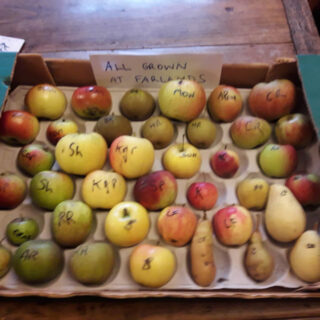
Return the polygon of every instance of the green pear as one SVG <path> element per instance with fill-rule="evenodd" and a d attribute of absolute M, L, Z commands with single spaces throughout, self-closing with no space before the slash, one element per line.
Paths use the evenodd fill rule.
<path fill-rule="evenodd" d="M 294 273 L 301 279 L 307 282 L 316 282 L 320 281 L 320 238 L 316 230 L 308 230 L 303 233 L 296 242 L 290 253 L 289 258 L 290 265 Z"/>
<path fill-rule="evenodd" d="M 15 272 L 22 281 L 31 284 L 35 284 L 44 283 L 54 279 L 61 273 L 64 263 L 64 258 L 63 253 L 59 246 L 50 240 L 29 240 L 20 245 L 14 254 L 13 259 L 13 267 Z"/>
<path fill-rule="evenodd" d="M 246 270 L 248 274 L 253 280 L 258 281 L 264 281 L 270 277 L 274 269 L 274 262 L 273 258 L 267 249 L 262 241 L 261 233 L 258 230 L 259 224 L 258 222 L 257 229 L 253 233 L 249 241 L 245 255 L 245 259 L 244 262 Z"/>
<path fill-rule="evenodd" d="M 114 264 L 114 252 L 110 244 L 103 242 L 95 242 L 93 243 L 89 243 L 83 244 L 77 247 L 70 258 L 69 263 L 70 271 L 74 278 L 81 283 L 88 285 L 96 285 L 101 284 L 105 282 L 109 276 L 113 268 Z"/>
<path fill-rule="evenodd" d="M 39 228 L 38 224 L 34 219 L 25 217 L 20 217 L 11 221 L 7 226 L 6 230 L 6 234 L 7 238 L 11 244 L 15 245 L 19 245 L 26 241 L 36 238 L 39 232 Z"/>
<path fill-rule="evenodd" d="M 63 247 L 74 247 L 79 245 L 85 241 L 89 234 L 92 228 L 93 218 L 92 210 L 88 205 L 81 201 L 71 200 L 67 200 L 62 202 L 57 206 L 52 214 L 51 224 L 53 237 L 56 242 Z"/>
<path fill-rule="evenodd" d="M 290 190 L 290 189 L 283 185 L 277 184 L 270 185 L 269 195 L 265 212 L 265 222 L 266 228 L 270 236 L 277 241 L 286 243 L 297 239 L 304 231 L 306 227 L 306 215 L 301 205 L 294 196 Z"/>
<path fill-rule="evenodd" d="M 6 275 L 6 274 L 9 270 L 11 266 L 12 255 L 9 249 L 8 249 L 1 244 L 0 245 L 0 278 L 1 278 Z"/>
<path fill-rule="evenodd" d="M 213 122 L 206 118 L 196 118 L 196 119 L 188 123 L 186 133 L 187 133 L 187 137 L 190 142 L 190 143 L 199 148 L 203 148 L 203 149 L 207 148 L 212 144 L 215 139 L 216 135 L 216 128 Z"/>

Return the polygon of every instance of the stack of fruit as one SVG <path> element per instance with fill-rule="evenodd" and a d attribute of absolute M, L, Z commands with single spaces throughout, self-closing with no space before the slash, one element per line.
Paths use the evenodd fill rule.
<path fill-rule="evenodd" d="M 239 90 L 230 86 L 221 85 L 214 89 L 207 100 L 204 88 L 196 82 L 187 80 L 173 80 L 162 85 L 158 94 L 158 106 L 150 93 L 137 88 L 127 91 L 111 113 L 113 99 L 108 89 L 98 86 L 81 87 L 73 91 L 70 99 L 58 88 L 48 84 L 32 87 L 25 96 L 25 105 L 28 111 L 12 110 L 4 111 L 0 119 L 0 138 L 17 154 L 16 168 L 0 175 L 0 207 L 3 215 L 12 210 L 18 216 L 7 224 L 4 235 L 10 247 L 19 246 L 11 259 L 11 250 L 0 245 L 0 278 L 7 273 L 11 265 L 20 280 L 29 284 L 46 283 L 58 277 L 64 269 L 65 251 L 72 250 L 67 262 L 72 278 L 83 285 L 102 285 L 115 274 L 117 253 L 128 247 L 132 248 L 128 262 L 131 279 L 141 285 L 154 288 L 162 287 L 172 280 L 180 265 L 188 263 L 191 277 L 197 286 L 215 288 L 221 267 L 214 253 L 217 248 L 237 248 L 243 252 L 243 264 L 238 268 L 247 270 L 241 276 L 262 282 L 275 276 L 277 262 L 272 250 L 285 243 L 290 248 L 289 263 L 294 274 L 303 281 L 312 282 L 320 281 L 320 238 L 316 231 L 305 231 L 308 218 L 305 209 L 320 206 L 320 177 L 314 173 L 298 172 L 297 167 L 305 168 L 309 164 L 298 163 L 298 152 L 309 152 L 314 143 L 314 131 L 308 116 L 293 112 L 296 105 L 296 87 L 288 79 L 256 84 L 248 96 L 248 108 Z M 27 188 L 33 204 L 50 217 L 51 241 L 34 219 L 25 215 L 23 203 L 27 196 Z M 175 253 L 178 246 L 190 251 L 185 261 L 178 261 Z M 154 220 L 158 239 L 156 244 L 149 238 Z M 98 241 L 92 241 L 102 229 L 104 234 Z M 46 138 L 38 136 L 41 127 L 45 130 Z M 101 215 L 105 226 L 100 230 Z M 94 129 L 84 133 L 83 128 Z M 265 224 L 259 223 L 262 216 Z"/>

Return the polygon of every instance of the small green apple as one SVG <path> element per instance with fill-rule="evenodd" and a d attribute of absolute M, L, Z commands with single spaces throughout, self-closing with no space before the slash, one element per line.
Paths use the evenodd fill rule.
<path fill-rule="evenodd" d="M 39 228 L 38 224 L 34 219 L 25 217 L 20 217 L 22 218 L 17 218 L 11 221 L 7 226 L 6 231 L 6 235 L 9 241 L 14 245 L 19 245 L 25 242 L 26 241 L 36 238 L 39 232 Z"/>

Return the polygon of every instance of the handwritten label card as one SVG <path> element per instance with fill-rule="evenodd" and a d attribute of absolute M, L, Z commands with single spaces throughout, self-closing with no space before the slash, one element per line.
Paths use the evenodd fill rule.
<path fill-rule="evenodd" d="M 25 41 L 22 39 L 9 37 L 3 36 L 0 35 L 0 52 L 19 52 L 23 45 Z"/>
<path fill-rule="evenodd" d="M 116 54 L 114 55 L 91 55 L 90 59 L 97 84 L 106 87 L 131 88 L 136 87 L 153 88 L 157 88 L 167 81 L 179 79 L 187 79 L 194 80 L 202 84 L 206 88 L 213 88 L 219 84 L 222 65 L 222 55 L 216 54 L 171 54 L 149 55 L 128 55 Z"/>

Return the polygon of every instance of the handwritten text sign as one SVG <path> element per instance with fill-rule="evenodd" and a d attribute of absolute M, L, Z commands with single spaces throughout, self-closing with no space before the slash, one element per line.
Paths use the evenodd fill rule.
<path fill-rule="evenodd" d="M 24 43 L 24 40 L 22 39 L 9 37 L 3 36 L 0 35 L 0 52 L 19 52 Z"/>
<path fill-rule="evenodd" d="M 206 88 L 213 88 L 219 84 L 222 65 L 222 56 L 217 54 L 171 54 L 149 55 L 128 55 L 117 54 L 113 55 L 92 55 L 90 58 L 97 84 L 107 87 L 130 88 L 136 87 L 157 88 L 167 81 L 178 79 L 187 79 L 194 80 L 202 84 Z"/>

